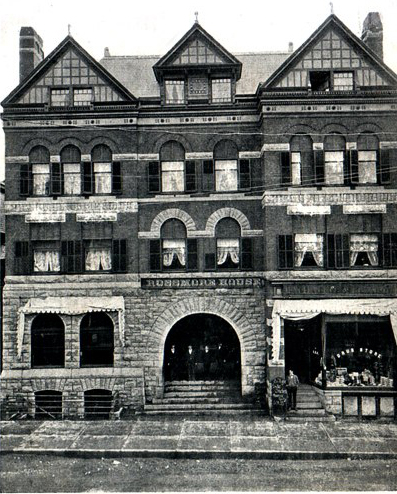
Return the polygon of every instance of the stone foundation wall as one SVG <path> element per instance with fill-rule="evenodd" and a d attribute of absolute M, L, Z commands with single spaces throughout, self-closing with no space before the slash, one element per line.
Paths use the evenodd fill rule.
<path fill-rule="evenodd" d="M 151 290 L 136 288 L 137 283 L 131 283 L 130 287 L 116 279 L 106 284 L 84 283 L 83 276 L 78 283 L 70 283 L 66 286 L 46 284 L 33 284 L 30 276 L 25 283 L 6 285 L 4 296 L 4 316 L 2 394 L 33 393 L 41 389 L 62 390 L 67 400 L 81 400 L 83 391 L 92 387 L 119 391 L 124 402 L 139 406 L 163 393 L 163 365 L 164 345 L 167 335 L 175 323 L 184 317 L 194 314 L 205 313 L 222 317 L 232 326 L 239 338 L 241 350 L 242 393 L 246 400 L 254 400 L 258 391 L 266 387 L 266 353 L 265 318 L 263 288 L 259 287 L 239 289 L 217 289 Z M 80 369 L 79 347 L 80 323 L 83 315 L 60 315 L 65 325 L 65 367 L 61 369 L 31 369 L 30 326 L 35 314 L 26 314 L 22 353 L 18 358 L 17 341 L 18 309 L 26 304 L 29 298 L 48 297 L 100 297 L 123 296 L 125 305 L 124 341 L 121 341 L 116 311 L 108 313 L 114 324 L 114 367 L 105 369 L 91 368 Z M 69 406 L 72 415 L 81 413 L 81 406 Z M 98 375 L 99 370 L 107 375 Z"/>

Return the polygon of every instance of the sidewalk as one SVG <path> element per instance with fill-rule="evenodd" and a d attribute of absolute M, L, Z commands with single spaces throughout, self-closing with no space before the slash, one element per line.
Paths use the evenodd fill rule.
<path fill-rule="evenodd" d="M 397 458 L 397 423 L 355 423 L 342 421 L 326 423 L 293 423 L 273 421 L 268 417 L 215 418 L 175 417 L 151 417 L 137 416 L 131 421 L 44 421 L 4 421 L 0 423 L 2 454 L 13 453 L 23 454 L 42 453 L 73 456 L 96 457 L 110 456 L 196 458 L 200 457 L 239 458 L 307 459 L 344 458 L 382 459 Z"/>

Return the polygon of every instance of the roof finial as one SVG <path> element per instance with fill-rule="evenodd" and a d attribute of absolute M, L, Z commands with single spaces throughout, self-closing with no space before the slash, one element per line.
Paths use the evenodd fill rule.
<path fill-rule="evenodd" d="M 68 35 L 71 36 L 71 24 L 68 24 Z"/>
<path fill-rule="evenodd" d="M 198 18 L 199 13 L 197 11 L 194 13 L 195 17 L 195 24 L 198 24 L 199 23 Z"/>
<path fill-rule="evenodd" d="M 332 16 L 334 13 L 334 9 L 333 2 L 330 2 L 330 7 Z"/>

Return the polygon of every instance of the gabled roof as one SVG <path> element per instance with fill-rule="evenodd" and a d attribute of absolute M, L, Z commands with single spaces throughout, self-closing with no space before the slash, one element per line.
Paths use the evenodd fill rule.
<path fill-rule="evenodd" d="M 331 14 L 308 39 L 260 86 L 263 88 L 274 88 L 302 61 L 305 56 L 330 30 L 340 34 L 342 38 L 355 52 L 360 57 L 385 80 L 389 84 L 393 85 L 397 84 L 397 76 L 372 50 L 349 29 L 336 15 Z M 348 68 L 341 65 L 340 70 Z"/>
<path fill-rule="evenodd" d="M 190 30 L 152 67 L 159 82 L 161 72 L 166 69 L 172 69 L 188 67 L 194 65 L 223 67 L 234 67 L 236 71 L 236 78 L 239 79 L 241 75 L 241 62 L 233 55 L 229 52 L 218 42 L 196 21 Z M 185 59 L 190 57 L 184 57 L 184 52 L 196 41 L 201 41 L 205 47 L 205 53 L 211 56 L 203 55 L 202 60 L 198 60 L 191 62 Z"/>
<path fill-rule="evenodd" d="M 74 39 L 72 36 L 68 35 L 30 74 L 30 75 L 21 82 L 2 102 L 2 106 L 12 105 L 16 103 L 32 88 L 39 83 L 45 85 L 45 77 L 68 52 L 79 58 L 87 69 L 89 76 L 99 81 L 102 86 L 107 88 L 117 94 L 118 101 L 131 103 L 137 101 L 134 95 L 129 92 L 120 82 L 99 63 L 80 45 Z M 57 84 L 50 84 L 52 88 Z"/>

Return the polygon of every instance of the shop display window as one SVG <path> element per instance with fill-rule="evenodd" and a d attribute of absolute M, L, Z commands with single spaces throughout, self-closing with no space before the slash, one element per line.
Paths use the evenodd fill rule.
<path fill-rule="evenodd" d="M 353 322 L 343 321 L 328 322 L 326 332 L 327 347 L 326 354 L 327 369 L 326 373 L 327 381 L 327 387 L 340 386 L 378 386 L 393 387 L 395 378 L 396 355 L 394 338 L 390 324 L 387 319 L 375 319 L 368 321 L 357 320 Z M 317 377 L 317 383 L 321 377 Z"/>

